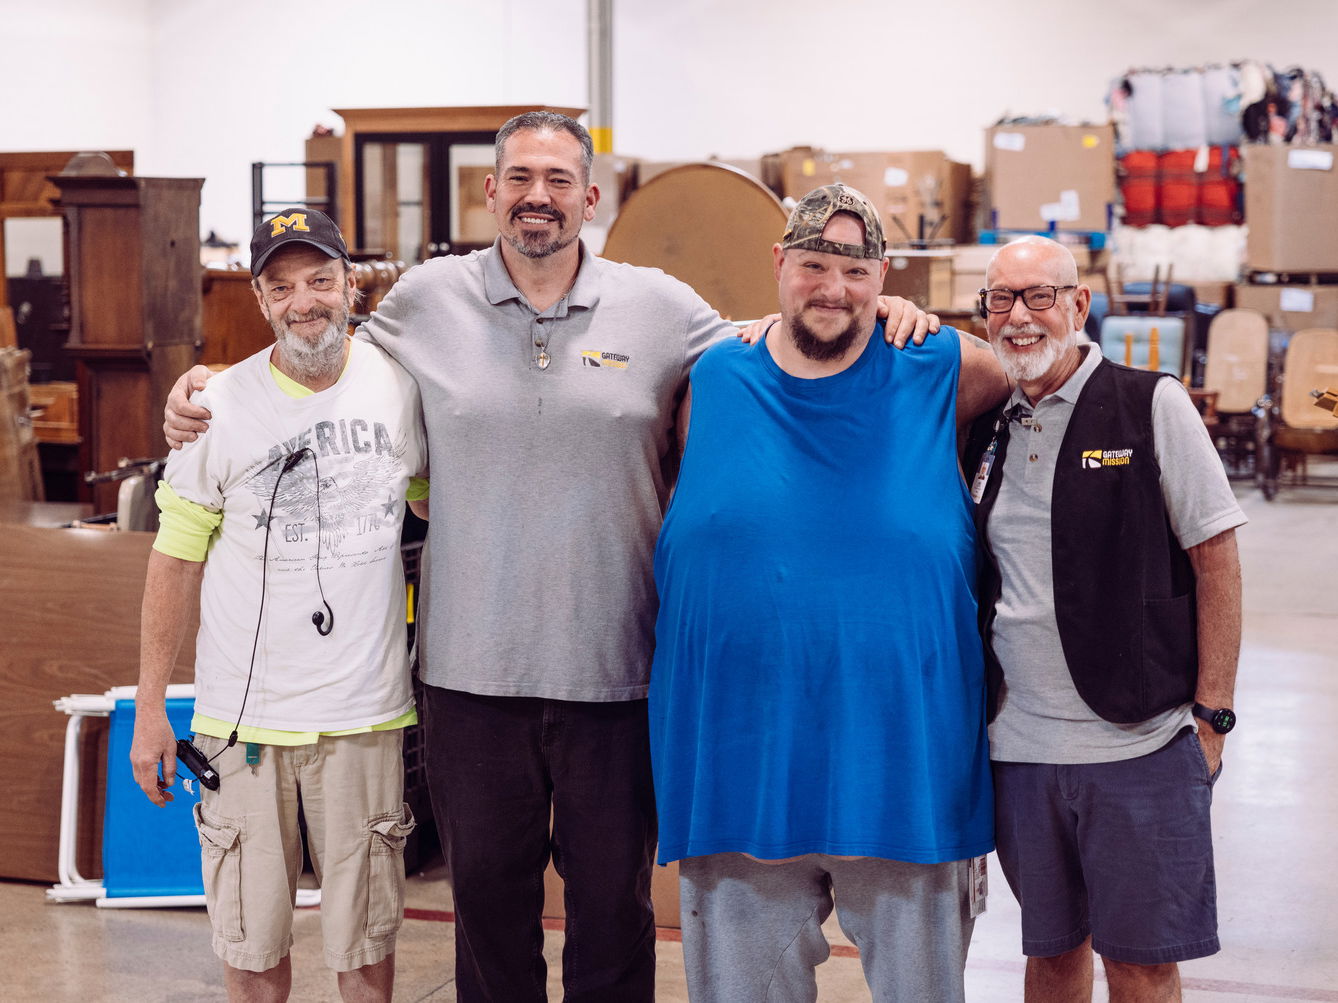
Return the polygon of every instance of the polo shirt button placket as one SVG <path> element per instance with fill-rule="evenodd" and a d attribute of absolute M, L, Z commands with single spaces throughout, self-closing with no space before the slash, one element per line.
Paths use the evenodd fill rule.
<path fill-rule="evenodd" d="M 551 362 L 551 358 L 546 349 L 547 338 L 542 336 L 542 325 L 544 325 L 546 318 L 541 317 L 536 319 L 535 323 L 539 326 L 534 339 L 535 347 L 539 349 L 539 353 L 535 359 L 535 361 L 541 370 L 545 370 Z"/>

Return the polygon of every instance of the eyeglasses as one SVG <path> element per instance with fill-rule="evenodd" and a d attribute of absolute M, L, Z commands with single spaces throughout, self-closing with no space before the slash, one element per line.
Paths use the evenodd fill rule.
<path fill-rule="evenodd" d="M 1016 300 L 1020 296 L 1028 310 L 1037 311 L 1048 309 L 1054 305 L 1059 292 L 1077 288 L 1076 285 L 1055 286 L 1051 285 L 1040 285 L 1021 289 L 993 288 L 979 290 L 980 304 L 985 312 L 999 314 L 1010 312 Z"/>

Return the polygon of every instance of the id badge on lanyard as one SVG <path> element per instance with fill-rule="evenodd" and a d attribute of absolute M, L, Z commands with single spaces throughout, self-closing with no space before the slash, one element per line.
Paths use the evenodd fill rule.
<path fill-rule="evenodd" d="M 1006 418 L 1002 415 L 994 422 L 992 438 L 987 448 L 982 456 L 973 480 L 970 493 L 973 503 L 980 504 L 982 500 L 988 480 L 997 457 L 999 442 L 999 433 Z"/>

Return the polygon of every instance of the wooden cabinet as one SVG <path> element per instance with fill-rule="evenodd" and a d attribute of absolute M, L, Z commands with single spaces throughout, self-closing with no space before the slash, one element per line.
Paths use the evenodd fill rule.
<path fill-rule="evenodd" d="M 70 289 L 70 338 L 66 350 L 75 361 L 83 439 L 79 461 L 86 471 L 111 470 L 122 457 L 160 456 L 166 451 L 161 432 L 162 407 L 173 380 L 196 361 L 200 336 L 201 306 L 198 215 L 201 179 L 94 176 L 55 176 L 66 221 L 66 266 Z M 114 511 L 117 485 L 108 483 L 92 489 L 87 498 L 98 512 Z"/>
<path fill-rule="evenodd" d="M 40 152 L 0 153 L 0 265 L 6 262 L 6 240 L 9 220 L 59 216 L 60 210 L 56 203 L 58 192 L 52 177 L 64 169 L 77 154 L 73 151 L 46 151 Z M 108 151 L 107 156 L 112 167 L 133 173 L 134 159 L 133 151 Z M 0 281 L 0 307 L 8 304 L 6 283 Z"/>
<path fill-rule="evenodd" d="M 6 793 L 0 805 L 0 877 L 39 881 L 56 881 L 63 755 L 67 717 L 55 709 L 51 701 L 72 693 L 101 693 L 113 686 L 135 684 L 138 675 L 139 611 L 152 534 L 52 528 L 32 524 L 58 522 L 78 513 L 70 507 L 0 504 L 0 528 L 6 543 L 0 550 L 0 600 L 5 610 L 5 642 L 0 650 L 0 789 Z M 101 873 L 98 852 L 104 780 L 108 770 L 128 771 L 128 762 L 108 763 L 98 727 L 90 727 L 81 746 L 82 777 L 78 868 L 86 877 Z M 171 682 L 191 682 L 198 612 L 194 605 Z"/>

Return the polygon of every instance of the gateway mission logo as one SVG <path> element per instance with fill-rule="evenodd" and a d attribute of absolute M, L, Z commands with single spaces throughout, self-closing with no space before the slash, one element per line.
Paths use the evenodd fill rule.
<path fill-rule="evenodd" d="M 1096 469 L 1105 467 L 1130 465 L 1133 452 L 1133 449 L 1128 449 L 1105 450 L 1097 449 L 1095 450 L 1083 450 L 1082 455 L 1082 466 L 1086 469 Z"/>
<path fill-rule="evenodd" d="M 629 363 L 629 356 L 623 354 L 593 350 L 582 350 L 581 355 L 582 366 L 598 368 L 626 369 Z"/>

